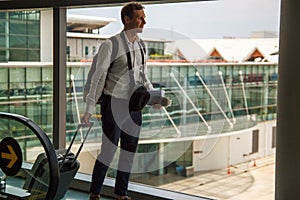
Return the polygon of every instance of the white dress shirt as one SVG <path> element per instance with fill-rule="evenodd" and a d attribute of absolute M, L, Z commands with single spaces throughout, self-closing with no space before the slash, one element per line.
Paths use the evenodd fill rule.
<path fill-rule="evenodd" d="M 111 40 L 107 39 L 101 44 L 99 48 L 95 73 L 93 75 L 91 81 L 89 93 L 86 98 L 86 112 L 92 114 L 95 112 L 95 106 L 97 101 L 103 93 L 112 97 L 124 99 L 128 99 L 129 82 L 130 82 L 128 65 L 127 60 L 125 44 L 127 44 L 129 49 L 132 63 L 134 78 L 136 83 L 143 83 L 143 81 L 146 88 L 152 91 L 153 87 L 147 76 L 147 68 L 146 64 L 142 65 L 142 60 L 140 38 L 138 37 L 134 42 L 130 42 L 124 33 L 126 42 L 121 38 L 121 34 L 117 34 L 116 36 L 118 44 L 118 52 L 116 52 L 116 58 L 112 66 L 110 68 L 112 49 L 112 44 Z M 144 70 L 146 80 L 144 82 L 140 74 Z M 146 56 L 144 51 L 144 56 L 145 63 L 146 61 Z"/>

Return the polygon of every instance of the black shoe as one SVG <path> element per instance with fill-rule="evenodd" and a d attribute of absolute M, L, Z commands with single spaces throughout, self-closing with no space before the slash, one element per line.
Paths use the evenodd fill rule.
<path fill-rule="evenodd" d="M 89 200 L 100 200 L 100 195 L 96 195 L 91 193 L 89 197 Z"/>
<path fill-rule="evenodd" d="M 115 200 L 132 200 L 132 198 L 127 196 L 125 197 L 115 197 Z"/>

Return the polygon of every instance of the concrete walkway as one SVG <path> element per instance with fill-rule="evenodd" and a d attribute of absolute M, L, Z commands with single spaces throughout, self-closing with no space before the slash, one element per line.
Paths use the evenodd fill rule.
<path fill-rule="evenodd" d="M 204 197 L 221 200 L 251 200 L 255 199 L 264 200 L 274 200 L 275 174 L 275 154 L 264 158 L 234 166 L 226 169 L 204 173 L 180 180 L 172 183 L 161 185 L 160 188 L 168 189 Z"/>

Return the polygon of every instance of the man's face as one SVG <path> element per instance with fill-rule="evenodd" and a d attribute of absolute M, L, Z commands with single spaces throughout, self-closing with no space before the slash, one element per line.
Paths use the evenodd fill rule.
<path fill-rule="evenodd" d="M 143 9 L 139 10 L 134 10 L 134 14 L 132 18 L 126 17 L 125 25 L 125 29 L 130 30 L 134 29 L 137 33 L 139 33 L 143 32 L 143 28 L 146 23 L 145 19 L 146 17 L 146 16 Z"/>

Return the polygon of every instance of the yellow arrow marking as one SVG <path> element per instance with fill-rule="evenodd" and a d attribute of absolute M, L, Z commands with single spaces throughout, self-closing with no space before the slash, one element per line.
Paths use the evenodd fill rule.
<path fill-rule="evenodd" d="M 1 154 L 2 158 L 6 159 L 11 160 L 7 166 L 9 168 L 13 167 L 13 166 L 18 159 L 18 158 L 13 149 L 11 145 L 7 145 L 8 148 L 10 153 L 3 153 Z"/>

